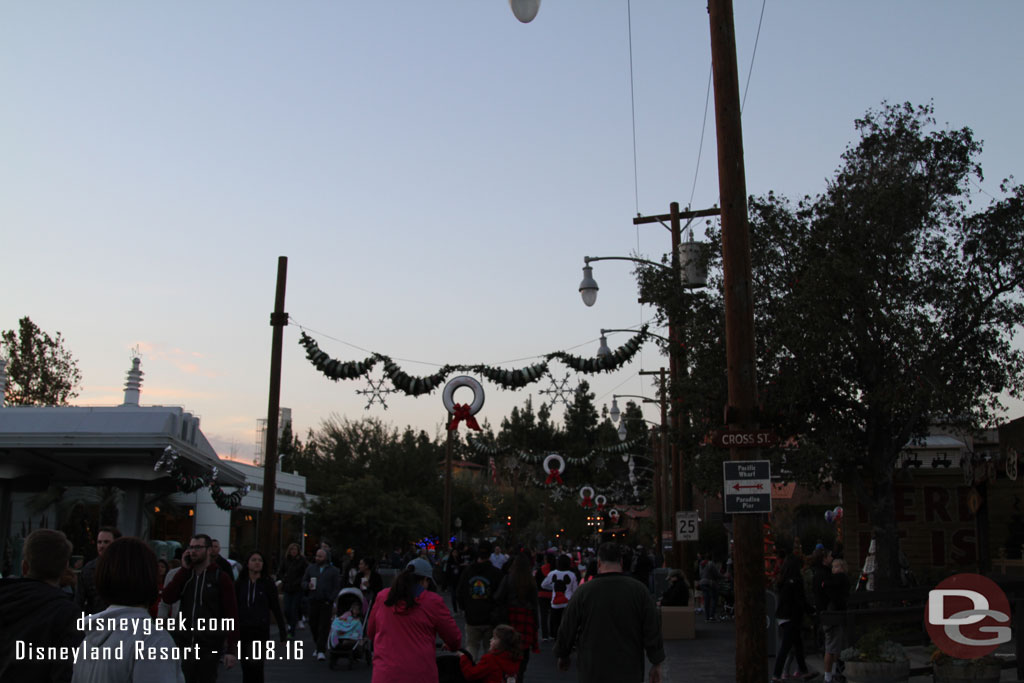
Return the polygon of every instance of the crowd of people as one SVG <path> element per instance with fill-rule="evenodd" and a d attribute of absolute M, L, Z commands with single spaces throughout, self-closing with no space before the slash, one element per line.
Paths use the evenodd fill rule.
<path fill-rule="evenodd" d="M 658 683 L 664 655 L 658 613 L 649 582 L 655 560 L 645 552 L 608 543 L 595 550 L 549 548 L 540 554 L 521 547 L 503 549 L 486 541 L 454 548 L 441 560 L 425 549 L 396 550 L 383 558 L 358 557 L 353 549 L 332 557 L 330 544 L 322 543 L 309 562 L 297 544 L 290 545 L 279 563 L 254 550 L 241 561 L 222 558 L 217 540 L 197 533 L 172 560 L 158 559 L 146 542 L 104 526 L 96 536 L 97 557 L 75 573 L 69 569 L 72 545 L 59 530 L 35 530 L 25 541 L 21 578 L 0 579 L 0 681 L 143 681 L 159 683 L 213 683 L 223 668 L 240 666 L 244 683 L 262 683 L 265 658 L 335 660 L 342 656 L 372 658 L 374 683 L 438 681 L 439 654 L 435 642 L 443 643 L 465 680 L 499 683 L 523 682 L 530 659 L 549 640 L 560 667 L 567 667 L 571 653 L 578 652 L 581 681 L 642 681 L 649 661 L 649 681 Z M 664 599 L 686 601 L 689 595 L 684 578 L 677 574 Z M 297 631 L 308 627 L 315 650 L 304 652 Z M 592 629 L 588 625 L 614 614 L 614 628 Z M 378 564 L 396 573 L 386 588 Z M 458 628 L 453 614 L 464 614 L 465 633 Z M 278 642 L 271 641 L 271 620 L 277 624 Z"/>

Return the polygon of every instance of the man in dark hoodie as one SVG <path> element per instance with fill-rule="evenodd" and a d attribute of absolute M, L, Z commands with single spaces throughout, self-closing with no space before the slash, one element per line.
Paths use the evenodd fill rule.
<path fill-rule="evenodd" d="M 60 647 L 73 648 L 80 644 L 84 634 L 77 630 L 77 620 L 81 613 L 76 607 L 70 595 L 58 588 L 60 579 L 66 568 L 72 551 L 72 545 L 62 532 L 40 528 L 31 533 L 24 543 L 22 569 L 23 578 L 11 578 L 0 580 L 0 683 L 14 683 L 24 681 L 51 681 L 65 683 L 71 681 L 73 670 L 73 659 L 69 650 L 67 659 L 17 659 L 16 646 L 19 640 L 27 647 Z"/>
<path fill-rule="evenodd" d="M 462 573 L 457 591 L 459 604 L 464 608 L 466 623 L 466 647 L 472 657 L 477 661 L 487 651 L 493 632 L 493 627 L 497 625 L 495 614 L 498 604 L 495 596 L 504 575 L 490 561 L 491 551 L 489 547 L 480 547 L 477 552 L 476 561 L 467 567 Z"/>
<path fill-rule="evenodd" d="M 235 649 L 238 613 L 233 576 L 218 567 L 212 556 L 212 540 L 207 534 L 197 534 L 191 538 L 187 551 L 183 555 L 181 569 L 165 587 L 161 599 L 169 604 L 181 600 L 180 612 L 188 630 L 176 631 L 172 634 L 179 647 L 200 646 L 199 661 L 190 658 L 182 661 L 182 669 L 187 683 L 214 683 L 217 677 L 219 660 L 223 654 L 225 668 L 231 669 L 236 664 Z M 226 626 L 232 624 L 232 628 L 211 628 L 211 624 Z"/>

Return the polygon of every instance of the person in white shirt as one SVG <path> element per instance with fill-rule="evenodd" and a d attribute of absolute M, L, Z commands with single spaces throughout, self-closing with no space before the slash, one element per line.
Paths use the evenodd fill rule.
<path fill-rule="evenodd" d="M 507 554 L 502 553 L 500 546 L 495 545 L 494 549 L 490 557 L 490 561 L 495 568 L 502 570 L 509 557 Z"/>

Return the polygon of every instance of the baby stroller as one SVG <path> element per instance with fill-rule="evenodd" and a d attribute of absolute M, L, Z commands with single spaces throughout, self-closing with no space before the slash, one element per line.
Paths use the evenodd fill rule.
<path fill-rule="evenodd" d="M 348 660 L 348 670 L 352 669 L 356 661 L 362 657 L 369 666 L 372 661 L 372 654 L 369 640 L 363 635 L 368 617 L 368 603 L 360 589 L 355 587 L 348 587 L 340 591 L 337 600 L 337 613 L 339 617 L 357 603 L 361 609 L 361 624 L 360 635 L 359 639 L 341 638 L 336 638 L 333 631 L 327 655 L 330 670 L 336 669 L 338 661 L 343 658 Z"/>
<path fill-rule="evenodd" d="M 734 603 L 735 599 L 734 586 L 732 581 L 728 579 L 724 579 L 717 584 L 719 600 L 717 618 L 721 620 L 731 620 L 735 618 Z"/>

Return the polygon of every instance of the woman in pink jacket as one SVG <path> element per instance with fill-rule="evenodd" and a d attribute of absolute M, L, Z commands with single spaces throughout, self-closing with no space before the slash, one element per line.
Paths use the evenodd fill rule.
<path fill-rule="evenodd" d="M 450 650 L 457 650 L 461 643 L 461 633 L 442 598 L 433 589 L 433 570 L 428 560 L 418 557 L 408 564 L 404 571 L 399 574 L 390 588 L 379 593 L 373 605 L 367 625 L 366 634 L 373 644 L 373 683 L 437 683 L 439 679 L 436 658 L 435 642 L 438 635 Z"/>

